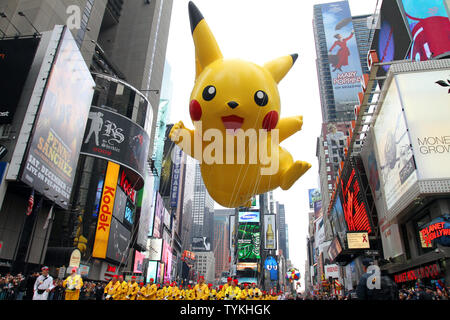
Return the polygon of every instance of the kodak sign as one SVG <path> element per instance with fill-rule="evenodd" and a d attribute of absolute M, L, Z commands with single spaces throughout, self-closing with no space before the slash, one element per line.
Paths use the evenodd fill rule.
<path fill-rule="evenodd" d="M 93 251 L 92 257 L 97 258 L 105 259 L 106 255 L 110 231 L 110 228 L 116 192 L 120 166 L 112 162 L 108 162 L 108 164 L 102 196 L 99 209 L 97 226 Z"/>

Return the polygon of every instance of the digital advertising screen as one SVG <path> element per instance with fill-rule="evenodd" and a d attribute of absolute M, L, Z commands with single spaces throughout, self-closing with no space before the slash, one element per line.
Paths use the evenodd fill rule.
<path fill-rule="evenodd" d="M 239 212 L 238 217 L 238 222 L 247 223 L 245 222 L 252 223 L 259 223 L 260 221 L 260 212 L 255 211 L 253 212 L 245 211 L 247 212 Z"/>
<path fill-rule="evenodd" d="M 244 224 L 240 223 L 238 227 L 237 244 L 238 260 L 242 262 L 253 262 L 260 259 L 260 224 L 250 224 L 248 223 Z"/>
<path fill-rule="evenodd" d="M 327 47 L 329 53 L 328 58 L 335 101 L 337 111 L 345 111 L 347 106 L 356 104 L 358 101 L 358 93 L 361 89 L 362 71 L 361 63 L 349 5 L 347 1 L 336 2 L 321 4 Z"/>
<path fill-rule="evenodd" d="M 157 238 L 161 238 L 162 236 L 162 227 L 164 211 L 163 201 L 161 196 L 159 192 L 157 192 L 156 195 L 155 206 L 155 210 L 153 226 L 153 237 Z"/>
<path fill-rule="evenodd" d="M 29 141 L 27 153 L 22 167 L 21 180 L 49 199 L 54 199 L 58 196 L 56 204 L 67 210 L 70 199 L 84 131 L 89 114 L 90 105 L 93 97 L 95 84 L 75 41 L 70 31 L 65 27 L 56 57 L 52 66 L 36 119 L 33 131 Z M 71 73 L 66 70 L 73 70 Z"/>
<path fill-rule="evenodd" d="M 114 203 L 114 208 L 113 215 L 120 223 L 124 223 L 124 219 L 125 209 L 127 205 L 127 197 L 125 193 L 119 188 L 117 188 L 116 191 L 116 195 Z"/>
<path fill-rule="evenodd" d="M 130 226 L 128 227 L 132 227 L 134 225 L 135 219 L 135 213 L 136 209 L 133 203 L 129 200 L 127 200 L 125 208 L 124 219 L 124 224 Z"/>
<path fill-rule="evenodd" d="M 400 10 L 397 0 L 383 0 L 380 12 L 380 28 L 375 31 L 372 43 L 372 49 L 377 52 L 378 58 L 381 63 L 393 61 L 404 60 L 406 57 L 411 44 L 411 38 L 405 21 Z M 385 76 L 391 65 L 383 65 L 378 69 L 377 76 L 381 77 Z M 381 87 L 384 82 L 383 80 L 378 80 Z"/>
<path fill-rule="evenodd" d="M 450 54 L 450 22 L 446 8 L 443 0 L 401 0 L 408 27 L 411 33 L 412 43 L 409 55 L 409 59 L 415 61 L 422 61 L 441 56 L 445 54 Z"/>
<path fill-rule="evenodd" d="M 126 263 L 129 251 L 130 245 L 131 236 L 131 232 L 126 228 L 116 219 L 112 216 L 111 222 L 111 226 L 106 255 L 107 258 L 116 262 L 122 263 Z"/>
<path fill-rule="evenodd" d="M 366 231 L 370 234 L 372 232 L 367 203 L 365 197 L 360 181 L 359 177 L 354 166 L 353 166 L 349 160 L 344 167 L 341 177 L 339 186 L 342 205 L 345 220 L 349 231 Z"/>
<path fill-rule="evenodd" d="M 12 121 L 18 104 L 35 55 L 41 39 L 35 38 L 29 38 L 25 39 L 6 39 L 0 41 L 0 75 L 2 75 L 0 78 L 0 124 L 4 124 L 11 123 Z"/>

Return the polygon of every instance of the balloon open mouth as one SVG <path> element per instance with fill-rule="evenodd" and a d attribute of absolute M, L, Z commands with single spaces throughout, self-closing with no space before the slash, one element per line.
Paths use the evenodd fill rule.
<path fill-rule="evenodd" d="M 222 121 L 227 131 L 230 130 L 231 130 L 234 132 L 239 129 L 241 129 L 244 121 L 244 118 L 239 117 L 234 115 L 231 116 L 223 117 L 222 116 Z"/>

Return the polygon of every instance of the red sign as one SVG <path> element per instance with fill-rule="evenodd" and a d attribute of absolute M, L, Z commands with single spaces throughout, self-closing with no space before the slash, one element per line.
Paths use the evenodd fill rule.
<path fill-rule="evenodd" d="M 132 184 L 128 180 L 124 171 L 122 171 L 121 174 L 119 182 L 120 187 L 121 187 L 129 198 L 135 203 L 136 195 L 136 190 L 134 189 Z"/>
<path fill-rule="evenodd" d="M 342 196 L 342 204 L 345 217 L 349 231 L 366 231 L 370 234 L 372 230 L 371 228 L 365 203 L 363 200 L 363 195 L 358 180 L 356 176 L 356 172 L 354 168 L 351 168 L 351 173 L 348 177 L 348 179 L 345 179 L 347 175 L 342 174 L 340 182 L 341 186 Z"/>
<path fill-rule="evenodd" d="M 437 277 L 440 273 L 440 269 L 437 263 L 434 263 L 434 264 L 407 271 L 404 272 L 400 274 L 394 275 L 394 279 L 396 283 L 400 283 L 410 281 L 414 281 L 418 279 L 428 278 L 432 278 Z"/>
<path fill-rule="evenodd" d="M 445 222 L 440 222 L 433 224 L 421 230 L 420 231 L 424 240 L 426 245 L 430 245 L 432 240 L 439 238 L 443 236 L 449 236 L 450 234 L 450 229 L 446 229 L 444 228 Z"/>

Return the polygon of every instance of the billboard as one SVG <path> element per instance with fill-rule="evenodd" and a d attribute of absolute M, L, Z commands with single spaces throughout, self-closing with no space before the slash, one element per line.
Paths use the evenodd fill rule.
<path fill-rule="evenodd" d="M 348 249 L 369 249 L 370 247 L 369 239 L 368 234 L 367 232 L 349 232 L 346 234 L 347 238 L 347 243 Z"/>
<path fill-rule="evenodd" d="M 40 193 L 53 200 L 57 196 L 57 204 L 67 210 L 70 199 L 84 131 L 89 113 L 89 107 L 93 98 L 95 84 L 73 37 L 70 31 L 65 27 L 59 46 L 40 104 L 38 113 L 23 164 L 20 180 L 32 187 Z M 73 70 L 71 73 L 66 70 Z"/>
<path fill-rule="evenodd" d="M 27 39 L 9 39 L 0 41 L 0 74 L 5 76 L 0 77 L 0 124 L 7 124 L 12 122 L 18 104 L 35 55 L 40 39 L 36 38 L 29 38 Z"/>
<path fill-rule="evenodd" d="M 163 244 L 162 262 L 164 270 L 164 281 L 170 282 L 170 277 L 172 269 L 172 249 L 168 243 L 169 242 L 164 241 Z M 161 273 L 162 275 L 162 270 Z"/>
<path fill-rule="evenodd" d="M 153 236 L 153 228 L 154 212 L 152 204 L 153 198 L 155 177 L 150 174 L 150 169 L 148 165 L 147 166 L 144 188 L 140 190 L 138 194 L 137 207 L 137 213 L 139 213 L 139 224 L 137 238 L 136 243 L 143 248 L 146 246 L 147 240 L 149 236 Z"/>
<path fill-rule="evenodd" d="M 127 203 L 127 197 L 125 193 L 119 188 L 117 188 L 114 202 L 114 206 L 113 215 L 120 223 L 124 223 L 124 218 L 125 210 Z"/>
<path fill-rule="evenodd" d="M 378 154 L 378 170 L 380 177 L 387 210 L 390 210 L 405 192 L 416 182 L 418 178 L 410 140 L 398 92 L 396 81 L 392 81 L 378 115 L 374 128 L 377 156 Z"/>
<path fill-rule="evenodd" d="M 150 279 L 153 279 L 156 284 L 157 279 L 158 261 L 148 261 L 146 283 L 150 283 Z"/>
<path fill-rule="evenodd" d="M 84 134 L 83 143 L 81 149 L 81 153 L 87 155 L 113 161 L 127 168 L 131 169 L 140 175 L 142 179 L 145 177 L 145 168 L 150 142 L 149 136 L 144 129 L 125 116 L 109 110 L 107 106 L 98 107 L 92 106 L 89 113 L 89 117 Z"/>
<path fill-rule="evenodd" d="M 135 213 L 136 211 L 135 206 L 131 201 L 127 199 L 125 209 L 124 217 L 123 222 L 124 220 L 124 225 L 131 229 L 133 226 L 135 222 Z"/>
<path fill-rule="evenodd" d="M 181 162 L 183 154 L 183 153 L 182 149 L 177 146 L 175 146 L 174 151 L 175 158 L 173 159 L 174 161 L 172 164 L 172 170 L 171 187 L 170 194 L 171 192 L 170 200 L 170 204 L 171 208 L 176 208 L 177 206 L 178 201 L 179 189 L 181 188 L 180 184 L 181 180 L 180 172 L 181 174 Z"/>
<path fill-rule="evenodd" d="M 148 246 L 147 250 L 148 254 L 148 258 L 149 260 L 160 261 L 162 257 L 163 243 L 163 239 L 158 239 L 152 238 L 148 240 Z"/>
<path fill-rule="evenodd" d="M 403 107 L 414 154 L 414 159 L 417 167 L 418 179 L 422 180 L 443 179 L 450 179 L 450 139 L 448 132 L 450 113 L 448 106 L 450 105 L 450 96 L 449 94 L 450 82 L 447 87 L 442 85 L 450 80 L 450 67 L 446 69 L 409 73 L 404 73 L 395 75 L 395 81 L 398 87 L 398 92 L 401 97 L 399 108 Z"/>
<path fill-rule="evenodd" d="M 143 273 L 144 269 L 144 261 L 145 255 L 140 252 L 136 250 L 135 253 L 135 259 L 133 271 L 135 273 Z"/>
<path fill-rule="evenodd" d="M 207 237 L 194 237 L 192 241 L 192 250 L 195 251 L 210 251 L 211 249 L 211 242 L 209 238 Z"/>
<path fill-rule="evenodd" d="M 344 211 L 339 193 L 336 193 L 334 203 L 331 209 L 331 215 L 332 221 L 334 228 L 337 232 L 343 232 L 347 231 L 347 229 L 345 221 Z"/>
<path fill-rule="evenodd" d="M 242 262 L 253 262 L 260 258 L 260 224 L 251 224 L 247 223 L 245 224 L 239 224 L 238 229 L 237 252 L 238 256 L 238 260 Z"/>
<path fill-rule="evenodd" d="M 277 232 L 276 223 L 276 215 L 264 215 L 264 249 L 269 250 L 276 250 L 277 248 L 277 237 L 276 230 Z"/>
<path fill-rule="evenodd" d="M 257 271 L 258 267 L 258 265 L 255 261 L 254 263 L 248 262 L 241 262 L 236 265 L 236 270 L 239 271 L 244 271 L 248 270 Z"/>
<path fill-rule="evenodd" d="M 329 277 L 335 278 L 339 278 L 339 266 L 336 264 L 330 264 L 324 266 L 325 272 L 325 279 L 329 279 Z"/>
<path fill-rule="evenodd" d="M 358 47 L 357 44 L 349 5 L 347 1 L 342 1 L 338 2 L 321 4 L 324 28 L 329 56 L 330 70 L 335 102 L 337 111 L 347 111 L 349 105 L 354 106 L 358 101 L 358 93 L 361 89 L 362 71 Z"/>
<path fill-rule="evenodd" d="M 310 209 L 314 209 L 314 203 L 317 201 L 321 200 L 321 195 L 320 190 L 316 188 L 317 189 L 308 189 L 309 200 L 310 208 Z"/>
<path fill-rule="evenodd" d="M 106 258 L 122 264 L 126 264 L 129 252 L 130 243 L 131 237 L 131 232 L 126 228 L 116 219 L 112 216 L 111 223 L 111 227 L 106 254 Z"/>
<path fill-rule="evenodd" d="M 278 279 L 278 264 L 275 258 L 271 256 L 270 256 L 268 257 L 267 257 L 264 264 L 264 268 L 269 271 L 271 281 L 277 281 Z"/>
<path fill-rule="evenodd" d="M 353 164 L 353 158 L 350 158 L 344 166 L 339 183 L 340 184 L 339 188 L 343 211 L 344 211 L 344 217 L 349 231 L 366 231 L 370 233 L 373 231 L 370 223 L 368 207 L 364 192 L 360 181 L 358 172 Z"/>
<path fill-rule="evenodd" d="M 252 223 L 259 223 L 260 221 L 260 212 L 254 211 L 255 212 L 248 211 L 238 212 L 238 222 L 242 222 L 245 223 L 247 222 Z"/>
<path fill-rule="evenodd" d="M 120 166 L 112 162 L 108 162 L 104 185 L 100 205 L 100 210 L 98 214 L 97 230 L 96 230 L 94 246 L 92 256 L 95 258 L 106 258 L 110 235 L 110 230 L 113 217 L 112 216 L 117 188 L 117 182 Z"/>
<path fill-rule="evenodd" d="M 383 0 L 380 12 L 379 28 L 375 32 L 371 49 L 377 51 L 378 58 L 381 63 L 405 59 L 411 44 L 411 40 L 409 32 L 399 7 L 397 0 Z M 377 76 L 381 77 L 385 76 L 391 65 L 383 65 L 378 69 Z M 384 81 L 378 80 L 380 83 L 380 88 Z"/>
<path fill-rule="evenodd" d="M 322 216 L 322 200 L 321 200 L 314 202 L 314 215 L 315 219 L 320 218 L 318 217 Z"/>
<path fill-rule="evenodd" d="M 342 251 L 342 247 L 341 245 L 338 237 L 335 237 L 331 243 L 329 247 L 327 252 L 330 259 L 332 262 Z"/>
<path fill-rule="evenodd" d="M 153 233 L 153 237 L 157 238 L 161 238 L 162 236 L 162 228 L 163 218 L 165 207 L 164 209 L 163 201 L 161 196 L 158 191 L 156 194 L 156 199 L 154 221 L 153 226 L 154 224 Z"/>
<path fill-rule="evenodd" d="M 450 41 L 443 41 L 443 39 L 450 39 L 450 20 L 443 0 L 401 0 L 408 28 L 411 33 L 412 43 L 409 55 L 409 60 L 422 61 L 441 56 L 446 54 L 450 54 Z"/>

